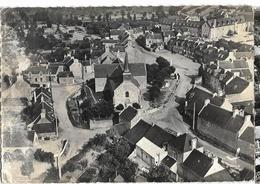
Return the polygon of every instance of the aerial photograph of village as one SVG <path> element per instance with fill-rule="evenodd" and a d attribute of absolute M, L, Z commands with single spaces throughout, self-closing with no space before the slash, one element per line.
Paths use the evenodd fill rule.
<path fill-rule="evenodd" d="M 260 138 L 254 137 L 255 119 L 254 115 L 258 110 L 258 102 L 254 111 L 254 98 L 260 98 L 260 80 L 257 76 L 260 66 L 260 53 L 254 56 L 254 42 L 260 46 L 260 36 L 254 38 L 254 30 L 258 30 L 260 35 L 260 17 L 254 28 L 254 9 L 250 6 L 124 6 L 114 7 L 4 8 L 1 12 L 2 55 L 1 64 L 1 91 L 2 182 L 7 183 L 69 183 L 92 182 L 182 182 L 254 181 L 255 172 L 255 157 L 260 157 Z M 254 84 L 254 74 L 256 74 L 256 84 Z M 255 57 L 259 59 L 253 65 Z"/>

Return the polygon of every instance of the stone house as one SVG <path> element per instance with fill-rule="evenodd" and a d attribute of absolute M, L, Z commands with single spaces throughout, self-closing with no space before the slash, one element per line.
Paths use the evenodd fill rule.
<path fill-rule="evenodd" d="M 208 20 L 203 23 L 202 28 L 202 36 L 211 40 L 217 40 L 224 37 L 225 36 L 231 31 L 231 32 L 239 34 L 247 31 L 247 24 L 244 18 L 242 17 L 236 17 L 234 18 L 221 18 Z"/>
<path fill-rule="evenodd" d="M 240 136 L 244 133 L 246 129 L 253 126 L 250 114 L 244 117 L 239 114 L 239 110 L 229 111 L 218 106 L 211 104 L 209 100 L 200 111 L 198 114 L 198 118 L 196 127 L 196 131 L 215 142 L 222 145 L 227 149 L 235 153 L 239 153 L 240 149 L 238 142 Z M 247 147 L 242 149 L 250 149 L 248 144 Z M 245 144 L 241 146 L 246 146 Z"/>
<path fill-rule="evenodd" d="M 200 182 L 229 181 L 233 181 L 234 179 L 230 176 L 228 172 L 224 167 L 220 165 L 219 160 L 217 157 L 211 158 L 199 151 L 195 149 L 194 149 L 180 167 L 178 167 L 178 174 L 182 179 L 182 181 L 187 182 Z"/>

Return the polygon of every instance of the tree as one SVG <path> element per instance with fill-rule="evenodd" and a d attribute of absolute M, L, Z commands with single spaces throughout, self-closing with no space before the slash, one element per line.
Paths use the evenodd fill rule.
<path fill-rule="evenodd" d="M 158 18 L 162 18 L 166 16 L 164 11 L 164 7 L 163 6 L 159 6 L 157 7 L 156 8 L 156 14 Z"/>
<path fill-rule="evenodd" d="M 41 162 L 46 162 L 51 163 L 53 164 L 55 160 L 54 159 L 54 154 L 50 152 L 46 152 L 40 149 L 37 149 L 34 154 L 34 159 Z"/>
<path fill-rule="evenodd" d="M 134 103 L 132 104 L 134 108 L 139 109 L 142 107 L 137 103 Z"/>
<path fill-rule="evenodd" d="M 134 14 L 133 20 L 136 21 L 136 14 Z"/>
<path fill-rule="evenodd" d="M 149 172 L 146 177 L 147 177 L 148 182 L 173 182 L 177 179 L 175 179 L 175 175 L 171 172 L 169 168 L 163 165 L 159 165 L 159 166 L 152 167 Z"/>
<path fill-rule="evenodd" d="M 124 20 L 125 12 L 124 8 L 123 10 L 122 8 L 120 12 L 121 14 L 122 20 Z"/>
<path fill-rule="evenodd" d="M 156 59 L 157 64 L 158 62 L 159 68 L 159 69 L 166 68 L 164 67 L 169 67 L 170 65 L 170 63 L 168 62 L 169 61 L 164 58 L 160 56 Z"/>
<path fill-rule="evenodd" d="M 153 85 L 153 86 L 149 88 L 148 93 L 149 91 L 150 100 L 153 101 L 160 96 L 161 92 L 159 87 L 157 85 Z"/>
<path fill-rule="evenodd" d="M 98 21 L 100 22 L 102 19 L 102 15 L 100 15 L 102 14 L 98 15 L 97 20 Z"/>
<path fill-rule="evenodd" d="M 178 7 L 174 6 L 170 6 L 168 11 L 169 15 L 176 15 L 178 10 Z"/>
<path fill-rule="evenodd" d="M 132 20 L 132 17 L 130 12 L 127 12 L 127 18 L 130 20 Z"/>
<path fill-rule="evenodd" d="M 124 106 L 121 104 L 120 104 L 116 106 L 116 109 L 120 111 L 124 109 Z"/>
<path fill-rule="evenodd" d="M 127 158 L 123 163 L 120 169 L 120 173 L 126 182 L 135 182 L 135 179 L 136 173 L 138 169 L 138 164 L 133 162 Z"/>
<path fill-rule="evenodd" d="M 143 20 L 147 18 L 147 12 L 143 12 L 142 17 Z"/>
<path fill-rule="evenodd" d="M 33 163 L 28 161 L 27 161 L 23 162 L 23 163 L 20 168 L 21 172 L 21 174 L 29 177 L 30 178 L 31 173 L 33 173 L 34 172 Z"/>

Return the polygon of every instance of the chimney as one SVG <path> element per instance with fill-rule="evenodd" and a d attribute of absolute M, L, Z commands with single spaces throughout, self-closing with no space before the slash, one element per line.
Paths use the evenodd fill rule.
<path fill-rule="evenodd" d="M 251 120 L 251 115 L 246 115 L 244 118 L 244 122 L 250 122 Z"/>
<path fill-rule="evenodd" d="M 217 60 L 217 69 L 219 69 L 219 60 Z"/>
<path fill-rule="evenodd" d="M 43 108 L 41 110 L 41 118 L 45 118 L 46 116 L 46 110 L 47 109 Z"/>
<path fill-rule="evenodd" d="M 210 99 L 205 99 L 204 103 L 204 107 L 205 107 L 210 103 Z"/>
<path fill-rule="evenodd" d="M 192 140 L 191 138 L 191 146 L 192 150 L 197 148 L 197 144 L 198 140 L 195 136 Z"/>
<path fill-rule="evenodd" d="M 219 94 L 215 93 L 213 93 L 212 97 L 214 98 L 215 97 Z"/>
<path fill-rule="evenodd" d="M 34 99 L 34 103 L 36 103 L 36 91 L 33 92 Z"/>
<path fill-rule="evenodd" d="M 239 110 L 238 109 L 234 109 L 233 112 L 233 113 L 232 117 L 235 118 L 238 114 L 239 116 Z"/>

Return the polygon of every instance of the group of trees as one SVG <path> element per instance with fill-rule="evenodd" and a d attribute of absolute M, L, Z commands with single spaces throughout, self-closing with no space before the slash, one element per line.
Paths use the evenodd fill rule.
<path fill-rule="evenodd" d="M 152 85 L 150 86 L 148 93 L 149 91 L 150 100 L 153 101 L 160 96 L 161 92 L 161 90 L 160 90 L 164 84 L 165 80 L 165 79 L 170 78 L 170 75 L 175 72 L 175 68 L 172 66 L 170 66 L 170 64 L 166 59 L 162 57 L 158 57 L 156 60 L 156 63 L 158 64 L 150 64 L 152 65 L 147 64 L 146 66 L 147 70 L 147 82 Z"/>
<path fill-rule="evenodd" d="M 151 168 L 150 167 L 149 173 L 145 173 L 145 175 L 147 179 L 148 182 L 174 182 L 176 181 L 176 177 L 174 173 L 172 173 L 172 172 L 169 168 L 164 165 L 158 165 L 160 166 L 155 166 Z"/>
<path fill-rule="evenodd" d="M 99 173 L 99 177 L 100 181 L 107 182 L 111 179 L 117 174 L 119 174 L 123 177 L 126 182 L 133 182 L 135 181 L 135 177 L 137 170 L 138 165 L 127 158 L 129 154 L 130 154 L 132 150 L 130 146 L 127 141 L 126 141 L 122 139 L 120 140 L 115 142 L 109 145 L 108 146 L 105 153 L 101 154 L 97 159 L 98 163 L 100 167 Z"/>
<path fill-rule="evenodd" d="M 46 152 L 40 149 L 37 149 L 34 154 L 34 159 L 41 162 L 47 162 L 53 164 L 55 160 L 54 159 L 54 154 L 51 152 Z"/>

